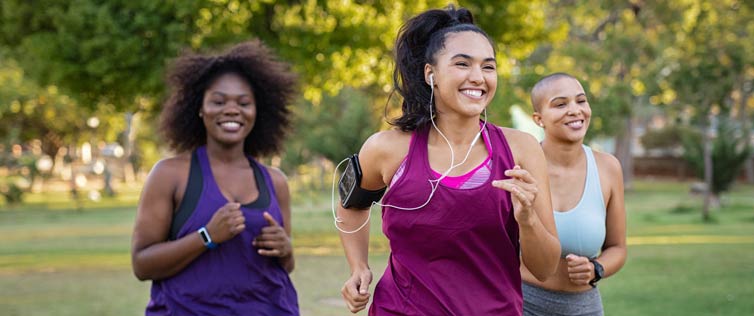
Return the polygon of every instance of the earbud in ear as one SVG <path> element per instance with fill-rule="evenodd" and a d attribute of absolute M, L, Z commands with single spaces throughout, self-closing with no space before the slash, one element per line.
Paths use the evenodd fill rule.
<path fill-rule="evenodd" d="M 434 84 L 434 79 L 433 81 L 434 76 L 435 75 L 431 74 L 429 76 L 430 85 L 433 86 Z"/>

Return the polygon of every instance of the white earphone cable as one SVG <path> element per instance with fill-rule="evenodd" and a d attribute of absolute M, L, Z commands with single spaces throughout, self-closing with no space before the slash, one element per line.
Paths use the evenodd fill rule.
<path fill-rule="evenodd" d="M 433 76 L 430 76 L 431 85 L 431 92 L 429 105 L 430 109 L 430 119 L 434 128 L 445 141 L 449 147 L 451 155 L 450 167 L 437 179 L 428 179 L 429 183 L 432 188 L 427 200 L 421 205 L 414 207 L 402 207 L 389 204 L 383 204 L 376 201 L 372 202 L 368 211 L 368 216 L 364 223 L 354 230 L 347 231 L 340 228 L 338 224 L 344 222 L 341 218 L 337 216 L 335 209 L 335 185 L 336 174 L 341 165 L 348 160 L 347 158 L 341 161 L 335 168 L 333 172 L 333 182 L 331 196 L 331 206 L 334 219 L 334 225 L 340 232 L 348 234 L 356 233 L 368 224 L 371 218 L 371 210 L 374 205 L 379 205 L 383 207 L 390 207 L 401 210 L 410 211 L 421 209 L 429 203 L 437 190 L 440 183 L 453 169 L 462 165 L 466 162 L 475 144 L 485 130 L 487 123 L 487 111 L 485 106 L 484 111 L 484 118 L 482 126 L 472 141 L 463 160 L 455 165 L 455 154 L 451 142 L 437 126 L 434 120 L 433 105 L 434 88 L 433 81 Z"/>

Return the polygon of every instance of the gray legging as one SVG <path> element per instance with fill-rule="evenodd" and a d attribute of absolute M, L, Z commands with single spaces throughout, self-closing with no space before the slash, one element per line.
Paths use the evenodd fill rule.
<path fill-rule="evenodd" d="M 572 293 L 552 291 L 541 288 L 526 283 L 522 283 L 522 289 L 524 302 L 523 307 L 523 316 L 604 316 L 603 309 L 600 293 L 597 287 L 581 293 Z"/>

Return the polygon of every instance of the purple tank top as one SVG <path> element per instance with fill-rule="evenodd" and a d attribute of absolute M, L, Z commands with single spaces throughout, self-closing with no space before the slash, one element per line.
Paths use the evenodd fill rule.
<path fill-rule="evenodd" d="M 262 208 L 242 204 L 241 209 L 246 219 L 246 229 L 235 237 L 221 244 L 215 249 L 206 251 L 176 275 L 166 279 L 153 281 L 150 302 L 146 310 L 146 315 L 267 315 L 271 316 L 299 314 L 296 292 L 286 270 L 280 265 L 277 259 L 259 255 L 251 243 L 267 223 L 262 214 L 266 210 L 282 225 L 283 221 L 272 181 L 269 174 L 264 166 L 249 158 L 251 164 L 260 171 L 264 179 L 262 183 L 266 186 L 269 197 L 269 204 Z M 193 212 L 178 233 L 178 238 L 194 233 L 208 222 L 216 210 L 228 202 L 219 190 L 212 173 L 205 147 L 200 147 L 196 151 L 203 178 L 201 195 Z"/>
<path fill-rule="evenodd" d="M 522 315 L 521 279 L 519 269 L 518 225 L 514 218 L 509 192 L 491 186 L 491 180 L 505 179 L 504 171 L 513 167 L 514 163 L 509 147 L 501 130 L 496 126 L 487 124 L 492 149 L 492 174 L 485 184 L 471 189 L 454 189 L 441 184 L 429 204 L 419 210 L 409 211 L 383 206 L 383 231 L 389 240 L 391 252 L 386 270 L 376 286 L 369 315 Z M 416 142 L 410 146 L 405 173 L 389 190 L 383 199 L 383 203 L 403 207 L 415 207 L 424 203 L 432 190 L 427 179 L 434 179 L 428 162 L 427 145 L 429 126 L 416 131 Z"/>

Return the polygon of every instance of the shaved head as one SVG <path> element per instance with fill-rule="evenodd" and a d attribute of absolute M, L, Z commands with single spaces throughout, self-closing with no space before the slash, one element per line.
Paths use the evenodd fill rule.
<path fill-rule="evenodd" d="M 547 97 L 545 93 L 548 87 L 555 82 L 561 79 L 567 78 L 572 79 L 578 81 L 575 77 L 569 74 L 565 73 L 553 73 L 542 78 L 535 84 L 531 91 L 530 95 L 533 108 L 535 112 L 539 112 L 544 101 L 545 103 L 550 101 L 543 99 Z"/>

